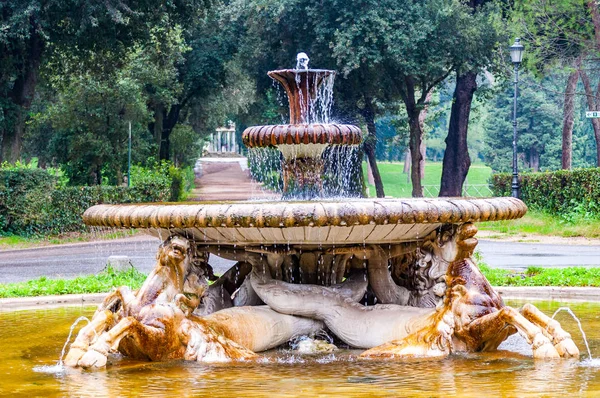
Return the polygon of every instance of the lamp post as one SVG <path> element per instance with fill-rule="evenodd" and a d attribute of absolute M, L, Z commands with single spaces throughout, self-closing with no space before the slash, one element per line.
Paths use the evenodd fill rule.
<path fill-rule="evenodd" d="M 518 69 L 521 62 L 524 50 L 524 46 L 520 44 L 520 39 L 516 37 L 514 44 L 509 48 L 510 52 L 511 60 L 514 66 L 514 89 L 513 112 L 513 172 L 511 188 L 512 193 L 511 194 L 512 197 L 518 198 L 520 193 L 520 187 L 518 179 L 517 145 L 517 95 L 518 73 Z"/>
<path fill-rule="evenodd" d="M 129 125 L 128 144 L 128 163 L 127 182 L 127 186 L 130 187 L 131 185 L 131 160 L 132 142 L 131 121 L 129 121 Z"/>

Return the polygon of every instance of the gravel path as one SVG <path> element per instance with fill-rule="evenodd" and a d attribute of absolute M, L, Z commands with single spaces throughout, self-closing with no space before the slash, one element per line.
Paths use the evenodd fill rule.
<path fill-rule="evenodd" d="M 192 191 L 191 200 L 198 201 L 213 201 L 232 200 L 236 201 L 254 199 L 278 199 L 279 195 L 273 193 L 265 190 L 262 185 L 253 181 L 250 177 L 246 164 L 246 158 L 201 158 L 196 165 L 197 177 L 195 183 L 197 188 Z"/>

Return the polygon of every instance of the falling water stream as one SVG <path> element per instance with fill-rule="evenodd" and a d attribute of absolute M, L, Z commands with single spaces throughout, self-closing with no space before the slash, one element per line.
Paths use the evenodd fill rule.
<path fill-rule="evenodd" d="M 587 351 L 588 355 L 588 359 L 593 362 L 593 359 L 589 345 L 587 340 L 586 335 L 579 319 L 569 307 L 559 307 L 554 313 L 552 317 L 553 320 L 559 312 L 564 311 L 571 315 L 572 317 L 576 322 L 582 335 Z"/>

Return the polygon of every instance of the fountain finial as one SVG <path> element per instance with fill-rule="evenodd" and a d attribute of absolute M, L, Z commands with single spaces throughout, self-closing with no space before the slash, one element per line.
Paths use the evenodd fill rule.
<path fill-rule="evenodd" d="M 308 68 L 309 58 L 307 54 L 303 52 L 301 52 L 297 54 L 296 61 L 297 61 L 295 70 L 308 70 Z"/>

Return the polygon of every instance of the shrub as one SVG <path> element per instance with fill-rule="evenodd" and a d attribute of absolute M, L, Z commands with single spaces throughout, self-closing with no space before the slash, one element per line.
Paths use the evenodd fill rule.
<path fill-rule="evenodd" d="M 19 164 L 15 166 L 3 165 L 0 169 L 0 234 L 11 234 L 29 236 L 77 231 L 82 231 L 86 229 L 80 218 L 86 209 L 96 204 L 159 202 L 179 200 L 185 196 L 185 190 L 189 190 L 193 185 L 193 171 L 177 169 L 165 161 L 156 167 L 148 169 L 137 166 L 132 167 L 132 184 L 131 188 L 119 186 L 91 186 L 65 187 L 56 172 L 37 168 L 25 167 Z"/>
<path fill-rule="evenodd" d="M 56 178 L 44 170 L 35 168 L 3 167 L 0 171 L 0 228 L 9 232 L 21 231 L 26 234 L 36 233 L 34 226 L 43 223 L 50 218 L 51 208 L 51 196 L 56 183 Z"/>
<path fill-rule="evenodd" d="M 586 169 L 562 170 L 553 172 L 525 173 L 520 174 L 521 196 L 522 200 L 531 208 L 560 216 L 567 221 L 582 218 L 600 218 L 600 168 L 590 168 Z M 491 182 L 491 188 L 494 196 L 510 196 L 512 175 L 503 173 L 492 175 Z"/>

